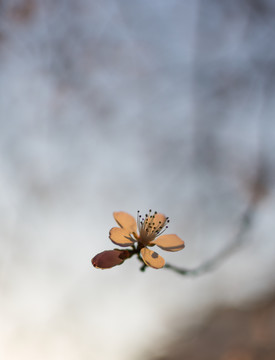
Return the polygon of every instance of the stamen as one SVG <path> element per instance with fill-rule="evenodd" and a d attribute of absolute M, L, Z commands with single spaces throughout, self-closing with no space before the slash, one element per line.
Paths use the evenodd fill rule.
<path fill-rule="evenodd" d="M 140 211 L 138 209 L 137 214 L 137 225 L 139 232 L 140 230 L 140 214 L 139 216 Z"/>
<path fill-rule="evenodd" d="M 158 236 L 159 236 L 165 232 L 168 227 L 169 226 L 165 226 L 158 234 Z"/>
<path fill-rule="evenodd" d="M 149 212 L 145 214 L 145 216 L 140 215 L 140 211 L 138 209 L 137 214 L 137 223 L 140 237 L 141 237 L 146 244 L 147 240 L 148 242 L 152 240 L 163 233 L 168 227 L 166 224 L 170 222 L 169 217 L 165 217 L 164 222 L 160 221 L 156 222 L 155 219 L 158 213 L 156 210 L 153 214 L 151 209 L 149 209 Z"/>

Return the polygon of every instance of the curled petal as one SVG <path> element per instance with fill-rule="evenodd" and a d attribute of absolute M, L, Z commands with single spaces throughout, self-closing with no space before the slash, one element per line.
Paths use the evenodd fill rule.
<path fill-rule="evenodd" d="M 120 250 L 116 249 L 114 250 L 110 250 L 104 251 L 96 255 L 91 261 L 93 266 L 97 268 L 103 269 L 107 269 L 123 263 L 125 259 L 129 258 L 129 251 L 125 250 Z"/>
<path fill-rule="evenodd" d="M 129 214 L 125 212 L 114 212 L 113 214 L 114 218 L 120 227 L 128 231 L 128 233 L 132 233 L 137 232 L 137 226 L 135 218 Z"/>
<path fill-rule="evenodd" d="M 145 247 L 143 248 L 142 248 L 140 252 L 142 256 L 143 260 L 146 265 L 156 269 L 162 268 L 165 264 L 165 261 L 160 255 L 153 251 Z"/>
<path fill-rule="evenodd" d="M 177 235 L 173 234 L 168 234 L 170 235 L 162 235 L 160 236 L 150 243 L 150 244 L 154 244 L 158 246 L 162 249 L 168 251 L 178 251 L 184 248 L 186 246 L 185 245 L 184 241 L 180 239 Z"/>
<path fill-rule="evenodd" d="M 128 231 L 122 228 L 115 227 L 110 230 L 109 235 L 110 240 L 117 245 L 124 247 L 130 246 L 134 244 L 135 242 L 135 241 L 130 235 Z"/>

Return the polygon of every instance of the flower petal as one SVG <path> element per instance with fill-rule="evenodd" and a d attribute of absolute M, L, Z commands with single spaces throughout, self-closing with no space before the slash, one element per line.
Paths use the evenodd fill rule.
<path fill-rule="evenodd" d="M 125 212 L 114 212 L 113 215 L 115 219 L 119 226 L 128 231 L 128 233 L 132 233 L 137 232 L 137 226 L 135 218 L 131 215 Z"/>
<path fill-rule="evenodd" d="M 123 263 L 125 259 L 129 257 L 129 251 L 125 250 L 121 250 L 115 249 L 116 250 L 112 250 L 104 251 L 96 255 L 91 261 L 93 266 L 97 268 L 103 269 L 107 269 Z"/>
<path fill-rule="evenodd" d="M 162 268 L 165 264 L 165 261 L 160 255 L 153 251 L 145 247 L 143 248 L 142 248 L 140 252 L 142 256 L 143 260 L 146 265 L 156 269 Z"/>
<path fill-rule="evenodd" d="M 165 222 L 166 222 L 166 218 L 164 214 L 158 213 L 154 215 L 154 223 L 158 226 L 160 225 L 162 228 Z"/>
<path fill-rule="evenodd" d="M 130 235 L 128 231 L 122 228 L 114 227 L 110 230 L 109 235 L 109 237 L 111 241 L 117 245 L 124 247 L 130 246 L 134 244 L 135 242 L 135 241 Z"/>
<path fill-rule="evenodd" d="M 162 249 L 168 251 L 178 251 L 184 248 L 186 246 L 185 245 L 184 241 L 180 239 L 177 235 L 173 234 L 168 234 L 170 235 L 162 235 L 160 236 L 150 243 L 150 244 L 154 244 L 158 246 Z"/>

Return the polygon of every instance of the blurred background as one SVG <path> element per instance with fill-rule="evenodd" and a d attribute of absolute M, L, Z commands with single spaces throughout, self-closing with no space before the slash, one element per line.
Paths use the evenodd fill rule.
<path fill-rule="evenodd" d="M 274 291 L 275 229 L 274 191 L 275 175 L 275 101 L 275 25 L 275 2 L 271 0 L 186 0 L 131 0 L 0 0 L 0 320 L 0 358 L 7 360 L 60 360 L 103 360 L 172 359 L 173 340 L 190 336 L 190 329 L 212 323 L 210 313 L 219 307 L 248 309 L 254 302 L 261 301 Z M 199 277 L 181 276 L 167 269 L 139 271 L 140 264 L 134 258 L 110 270 L 95 270 L 89 261 L 96 253 L 115 247 L 108 238 L 109 229 L 114 226 L 113 211 L 126 211 L 135 216 L 137 209 L 145 213 L 150 208 L 170 216 L 169 233 L 175 233 L 185 241 L 187 247 L 179 253 L 159 253 L 171 264 L 193 269 L 217 254 L 233 240 L 242 217 L 249 203 L 254 183 L 260 184 L 258 202 L 254 204 L 254 217 L 244 243 L 216 269 Z M 227 352 L 209 358 L 227 360 L 254 360 L 242 353 Z M 180 348 L 178 358 L 182 359 L 185 350 Z M 206 343 L 204 360 L 210 347 Z"/>

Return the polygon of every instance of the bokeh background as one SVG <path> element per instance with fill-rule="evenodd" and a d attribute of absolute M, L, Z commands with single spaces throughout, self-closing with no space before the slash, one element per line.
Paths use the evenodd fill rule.
<path fill-rule="evenodd" d="M 242 306 L 269 293 L 274 288 L 275 232 L 274 209 L 275 155 L 275 45 L 275 2 L 271 0 L 186 0 L 106 0 L 0 0 L 0 318 L 0 357 L 6 360 L 63 359 L 132 360 L 163 355 L 170 341 L 202 321 L 216 305 Z M 197 278 L 180 276 L 167 269 L 140 271 L 137 259 L 126 261 L 122 266 L 103 271 L 92 268 L 90 260 L 96 253 L 114 247 L 108 238 L 109 229 L 115 225 L 111 212 L 121 210 L 135 215 L 138 209 L 145 213 L 150 208 L 166 214 L 172 219 L 168 230 L 185 240 L 186 248 L 180 253 L 161 253 L 170 264 L 193 268 L 215 255 L 234 238 L 241 217 L 250 199 L 252 186 L 260 168 L 264 176 L 264 195 L 257 204 L 254 219 L 244 244 L 217 269 Z"/>

